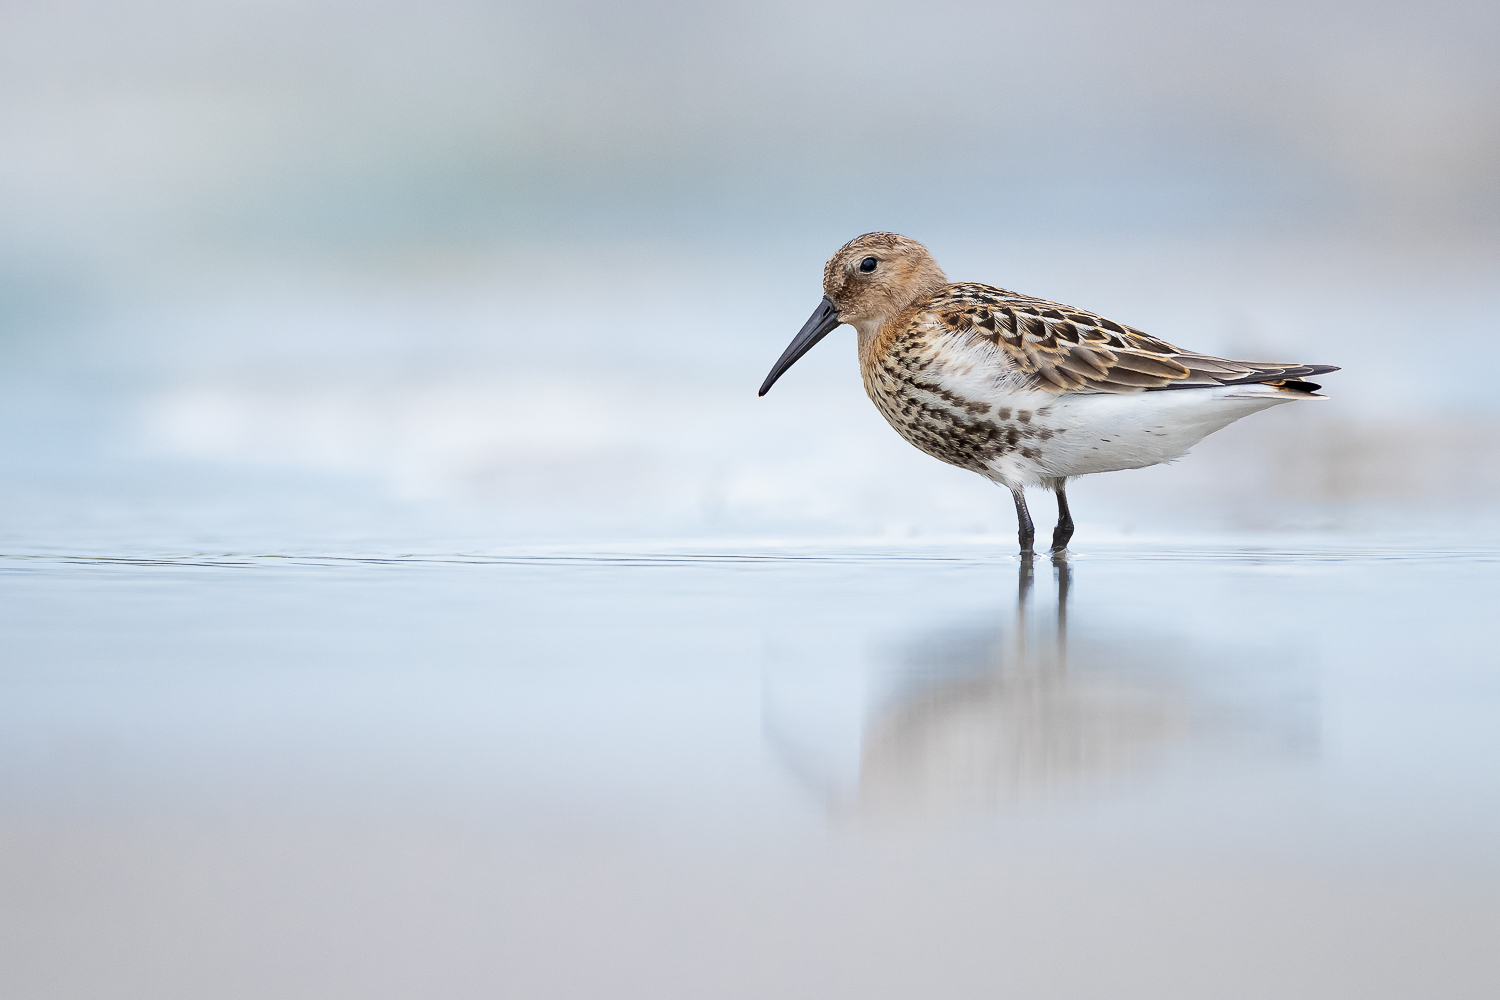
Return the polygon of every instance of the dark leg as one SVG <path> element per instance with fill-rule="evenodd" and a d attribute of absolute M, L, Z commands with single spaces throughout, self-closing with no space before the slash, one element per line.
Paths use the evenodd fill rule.
<path fill-rule="evenodd" d="M 1011 491 L 1015 502 L 1019 528 L 1018 536 L 1021 554 L 1032 554 L 1035 530 L 1033 523 L 1026 504 L 1023 490 L 1019 487 L 1013 487 Z"/>
<path fill-rule="evenodd" d="M 1053 537 L 1051 551 L 1055 553 L 1065 550 L 1074 532 L 1074 525 L 1068 505 L 1065 490 L 1065 480 L 1059 479 L 1055 488 L 1058 506 L 1058 521 Z"/>

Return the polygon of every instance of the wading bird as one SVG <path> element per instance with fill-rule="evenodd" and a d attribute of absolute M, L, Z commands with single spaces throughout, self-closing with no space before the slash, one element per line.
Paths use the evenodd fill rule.
<path fill-rule="evenodd" d="M 1008 489 L 1015 500 L 1021 552 L 1033 551 L 1034 529 L 1024 496 L 1026 486 L 1041 486 L 1056 493 L 1059 514 L 1051 551 L 1064 551 L 1074 531 L 1065 491 L 1068 478 L 1094 473 L 1141 468 L 1176 459 L 1207 435 L 1247 415 L 1292 400 L 1325 398 L 1304 378 L 1338 370 L 1334 366 L 1236 361 L 1187 351 L 1090 312 L 979 283 L 950 283 L 924 245 L 894 233 L 869 233 L 856 238 L 833 255 L 824 268 L 824 299 L 771 370 L 758 394 L 763 395 L 806 351 L 844 322 L 856 328 L 861 373 L 866 392 L 887 421 L 909 443 L 940 460 L 977 473 Z"/>

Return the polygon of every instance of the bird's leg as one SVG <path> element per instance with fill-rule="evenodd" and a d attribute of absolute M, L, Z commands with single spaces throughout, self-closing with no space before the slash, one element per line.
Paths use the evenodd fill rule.
<path fill-rule="evenodd" d="M 1015 502 L 1019 528 L 1018 536 L 1021 554 L 1026 555 L 1033 553 L 1034 531 L 1034 526 L 1025 500 L 1023 488 L 1019 487 L 1012 487 L 1011 491 Z"/>
<path fill-rule="evenodd" d="M 1065 491 L 1065 480 L 1060 478 L 1056 482 L 1055 490 L 1058 507 L 1058 522 L 1054 531 L 1051 550 L 1054 554 L 1064 551 L 1074 532 L 1074 523 L 1071 517 Z"/>

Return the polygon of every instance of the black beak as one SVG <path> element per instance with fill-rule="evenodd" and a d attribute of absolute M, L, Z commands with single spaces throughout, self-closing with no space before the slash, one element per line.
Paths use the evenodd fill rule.
<path fill-rule="evenodd" d="M 831 298 L 825 295 L 819 305 L 775 364 L 758 392 L 758 396 L 764 396 L 781 375 L 823 338 L 840 324 L 838 310 Z"/>

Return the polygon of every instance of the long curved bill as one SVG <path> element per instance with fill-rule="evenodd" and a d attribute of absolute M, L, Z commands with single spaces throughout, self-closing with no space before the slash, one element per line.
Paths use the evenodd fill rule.
<path fill-rule="evenodd" d="M 830 297 L 825 295 L 819 305 L 775 364 L 758 392 L 758 396 L 764 396 L 778 379 L 798 360 L 830 332 L 840 324 L 838 309 Z"/>

